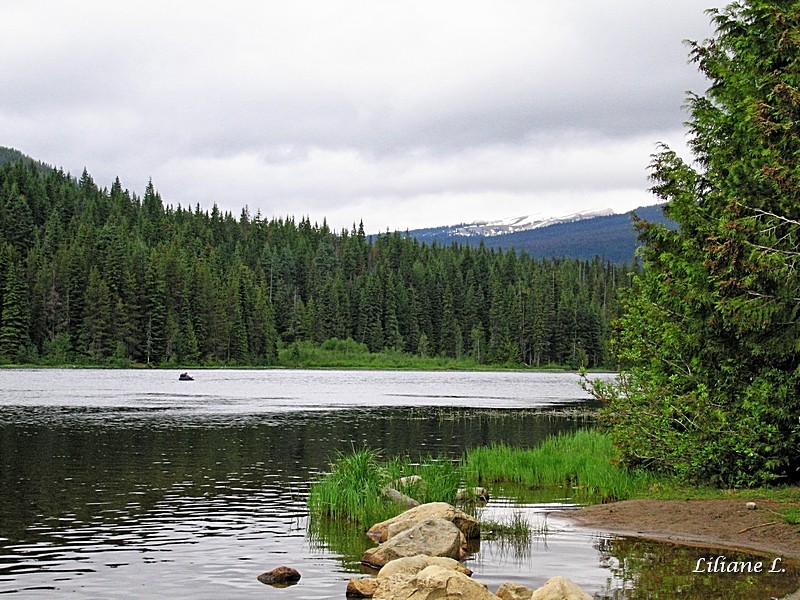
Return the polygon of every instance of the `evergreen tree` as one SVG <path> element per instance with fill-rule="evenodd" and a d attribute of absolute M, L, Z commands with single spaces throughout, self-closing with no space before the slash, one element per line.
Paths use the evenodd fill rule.
<path fill-rule="evenodd" d="M 112 309 L 108 285 L 100 275 L 99 270 L 95 265 L 91 271 L 84 301 L 85 313 L 81 330 L 81 342 L 90 358 L 95 362 L 101 362 L 110 357 L 114 349 L 112 342 Z"/>
<path fill-rule="evenodd" d="M 251 334 L 251 346 L 254 357 L 262 364 L 273 364 L 277 362 L 277 333 L 275 327 L 273 310 L 266 291 L 262 285 L 256 289 L 253 326 Z"/>
<path fill-rule="evenodd" d="M 0 359 L 13 362 L 23 357 L 29 342 L 28 331 L 28 315 L 25 284 L 21 270 L 12 257 L 12 250 L 7 246 L 2 253 L 5 270 L 2 309 L 0 316 Z"/>
<path fill-rule="evenodd" d="M 666 147 L 653 158 L 654 192 L 667 201 L 664 212 L 680 226 L 676 232 L 651 224 L 641 224 L 645 269 L 638 281 L 638 292 L 630 296 L 615 347 L 628 367 L 615 388 L 596 384 L 595 393 L 610 403 L 607 415 L 616 440 L 628 462 L 678 474 L 688 479 L 738 486 L 775 481 L 797 481 L 800 476 L 800 429 L 796 423 L 800 408 L 800 301 L 800 276 L 796 268 L 800 221 L 800 173 L 796 167 L 800 151 L 800 6 L 797 2 L 749 1 L 710 11 L 716 26 L 715 38 L 701 44 L 691 44 L 691 54 L 711 84 L 706 94 L 689 97 L 691 144 L 697 169 Z"/>
<path fill-rule="evenodd" d="M 163 361 L 166 357 L 167 326 L 166 291 L 162 273 L 159 266 L 159 255 L 153 249 L 146 271 L 144 285 L 145 293 L 144 330 L 145 353 L 146 363 Z"/>

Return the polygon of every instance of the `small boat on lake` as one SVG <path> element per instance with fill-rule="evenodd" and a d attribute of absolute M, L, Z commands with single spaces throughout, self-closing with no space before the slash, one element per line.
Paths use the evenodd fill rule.
<path fill-rule="evenodd" d="M 193 381 L 193 377 L 192 377 L 187 373 L 189 372 L 185 372 L 180 374 L 179 379 L 181 381 Z"/>

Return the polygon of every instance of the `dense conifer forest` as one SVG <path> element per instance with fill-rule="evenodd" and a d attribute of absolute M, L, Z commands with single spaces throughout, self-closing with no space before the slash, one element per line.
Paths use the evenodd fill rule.
<path fill-rule="evenodd" d="M 480 247 L 428 245 L 395 233 L 366 237 L 363 225 L 338 232 L 305 219 L 266 219 L 243 208 L 240 215 L 165 205 L 151 181 L 142 197 L 123 189 L 118 178 L 109 189 L 99 187 L 85 170 L 78 181 L 61 170 L 43 169 L 37 162 L 16 160 L 0 166 L 0 359 L 4 363 L 147 365 L 277 365 L 280 351 L 290 351 L 302 344 L 323 344 L 413 355 L 461 358 L 480 364 L 599 366 L 611 363 L 605 346 L 611 320 L 619 313 L 618 291 L 629 286 L 635 266 L 565 259 L 535 260 L 523 254 Z"/>

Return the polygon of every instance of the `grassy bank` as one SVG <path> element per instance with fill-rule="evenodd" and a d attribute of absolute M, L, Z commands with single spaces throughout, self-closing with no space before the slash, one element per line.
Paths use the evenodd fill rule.
<path fill-rule="evenodd" d="M 608 435 L 597 430 L 581 430 L 547 439 L 535 449 L 521 449 L 501 444 L 471 449 L 458 460 L 429 458 L 416 462 L 398 459 L 383 460 L 377 451 L 365 449 L 339 455 L 328 473 L 312 484 L 308 502 L 311 514 L 354 523 L 365 528 L 403 512 L 406 507 L 389 501 L 381 491 L 388 484 L 420 502 L 444 501 L 454 503 L 458 487 L 482 486 L 501 488 L 508 485 L 528 490 L 553 491 L 560 497 L 569 497 L 581 503 L 592 504 L 639 498 L 670 500 L 706 500 L 740 498 L 744 500 L 772 500 L 780 504 L 771 512 L 788 523 L 800 525 L 800 487 L 790 486 L 735 490 L 694 486 L 644 471 L 632 471 L 617 465 L 615 450 Z M 487 530 L 506 536 L 518 529 L 518 523 L 506 524 L 487 524 Z M 418 474 L 425 483 L 397 484 L 397 479 Z"/>
<path fill-rule="evenodd" d="M 278 366 L 288 368 L 329 368 L 354 369 L 417 370 L 461 370 L 465 371 L 488 370 L 510 370 L 567 371 L 571 369 L 567 366 L 561 365 L 542 365 L 533 367 L 520 363 L 485 363 L 476 361 L 472 355 L 464 355 L 457 358 L 411 354 L 396 350 L 385 349 L 379 352 L 370 352 L 367 345 L 350 340 L 331 339 L 319 344 L 303 341 L 280 346 L 278 350 Z"/>
<path fill-rule="evenodd" d="M 600 502 L 628 498 L 652 485 L 653 478 L 640 472 L 631 472 L 613 465 L 614 452 L 607 435 L 595 431 L 580 431 L 551 438 L 535 449 L 523 450 L 504 445 L 477 448 L 469 451 L 457 462 L 446 459 L 428 458 L 417 463 L 398 459 L 382 461 L 378 453 L 367 449 L 339 455 L 331 467 L 331 471 L 311 486 L 308 504 L 312 513 L 356 522 L 367 526 L 400 513 L 405 508 L 387 500 L 381 492 L 382 488 L 410 475 L 419 475 L 425 483 L 393 487 L 421 502 L 442 501 L 453 502 L 459 486 L 470 487 L 486 483 L 516 483 L 532 488 L 563 488 L 566 495 L 586 501 Z"/>
<path fill-rule="evenodd" d="M 293 342 L 289 344 L 279 343 L 276 361 L 270 363 L 233 361 L 173 361 L 148 365 L 133 362 L 125 358 L 111 359 L 101 362 L 94 361 L 89 357 L 65 353 L 57 357 L 49 356 L 40 357 L 25 363 L 0 363 L 0 368 L 149 368 L 172 369 L 235 368 L 365 369 L 382 370 L 427 370 L 491 371 L 514 370 L 551 371 L 575 371 L 576 369 L 566 365 L 540 365 L 533 367 L 520 363 L 489 363 L 477 362 L 472 356 L 466 355 L 457 358 L 417 355 L 394 350 L 383 350 L 379 352 L 370 352 L 366 345 L 352 340 L 329 339 L 321 344 L 305 341 Z"/>

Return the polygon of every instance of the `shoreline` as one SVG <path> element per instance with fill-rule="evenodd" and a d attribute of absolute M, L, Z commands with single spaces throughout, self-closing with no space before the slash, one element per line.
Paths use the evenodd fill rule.
<path fill-rule="evenodd" d="M 747 498 L 737 499 L 683 500 L 661 500 L 637 499 L 605 504 L 587 506 L 570 513 L 567 517 L 578 525 L 602 530 L 614 534 L 676 543 L 684 545 L 736 550 L 779 556 L 800 563 L 800 533 L 798 526 L 786 523 L 776 510 L 786 504 L 769 500 L 756 500 L 756 509 L 747 509 Z"/>

